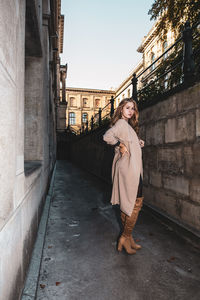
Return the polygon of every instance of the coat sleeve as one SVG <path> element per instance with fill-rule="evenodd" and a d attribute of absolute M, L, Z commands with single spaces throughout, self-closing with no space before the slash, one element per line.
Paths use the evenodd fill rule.
<path fill-rule="evenodd" d="M 120 124 L 119 120 L 118 120 L 115 125 L 111 127 L 111 128 L 107 130 L 103 136 L 103 140 L 108 144 L 113 145 L 117 144 L 119 142 L 120 134 Z"/>

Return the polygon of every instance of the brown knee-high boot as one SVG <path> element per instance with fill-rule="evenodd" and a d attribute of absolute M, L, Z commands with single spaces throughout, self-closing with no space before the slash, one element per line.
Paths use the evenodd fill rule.
<path fill-rule="evenodd" d="M 129 246 L 134 249 L 137 250 L 141 249 L 141 246 L 135 243 L 135 242 L 132 236 L 132 231 L 135 225 L 140 211 L 143 203 L 143 197 L 140 197 L 136 199 L 135 205 L 131 216 L 130 217 L 125 214 L 126 213 L 121 212 L 121 218 L 124 229 L 122 236 L 119 241 L 118 250 L 121 251 L 123 246 L 121 242 L 125 243 L 124 242 L 124 239 L 122 239 L 123 236 L 126 237 L 125 244 L 128 245 L 128 251 L 126 250 L 129 254 L 130 251 Z M 127 248 L 126 246 L 125 250 Z M 135 250 L 134 253 L 136 252 Z"/>
<path fill-rule="evenodd" d="M 134 216 L 133 219 L 133 228 L 134 228 L 138 218 L 138 216 L 143 204 L 143 201 L 144 197 L 139 197 L 138 199 L 137 197 L 135 204 L 133 212 Z M 130 237 L 131 247 L 137 250 L 141 249 L 141 245 L 135 243 L 134 238 L 133 240 L 132 233 Z"/>
<path fill-rule="evenodd" d="M 132 214 L 131 216 L 127 216 L 125 213 L 125 218 L 123 226 L 123 232 L 119 240 L 118 245 L 118 251 L 122 251 L 123 247 L 125 249 L 128 254 L 135 254 L 136 252 L 136 250 L 131 247 L 130 236 L 132 232 L 132 219 L 131 221 Z"/>

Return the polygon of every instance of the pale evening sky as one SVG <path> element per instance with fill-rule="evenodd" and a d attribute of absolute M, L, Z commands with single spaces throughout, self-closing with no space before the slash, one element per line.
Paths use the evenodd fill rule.
<path fill-rule="evenodd" d="M 143 38 L 151 28 L 153 24 L 147 11 L 152 7 L 153 0 L 62 0 L 62 6 L 61 13 L 65 15 L 64 42 L 63 54 L 61 54 L 61 64 L 68 63 L 68 71 L 66 83 L 67 87 L 107 89 L 118 87 L 142 58 L 142 54 L 138 53 L 137 49 L 141 43 Z"/>

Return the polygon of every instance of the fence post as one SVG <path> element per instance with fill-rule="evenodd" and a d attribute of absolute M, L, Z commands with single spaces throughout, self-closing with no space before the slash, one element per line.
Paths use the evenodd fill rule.
<path fill-rule="evenodd" d="M 137 88 L 137 82 L 138 80 L 135 73 L 133 75 L 132 81 L 131 79 L 133 88 L 132 91 L 132 96 L 133 100 L 137 101 L 135 102 L 138 103 Z"/>
<path fill-rule="evenodd" d="M 84 125 L 82 123 L 82 133 L 84 133 Z"/>
<path fill-rule="evenodd" d="M 94 126 L 94 117 L 92 115 L 91 120 L 91 130 L 93 130 Z"/>
<path fill-rule="evenodd" d="M 190 22 L 188 21 L 186 21 L 184 30 L 183 31 L 183 40 L 184 44 L 183 59 L 183 80 L 185 83 L 189 82 L 193 79 L 195 68 L 195 64 L 193 56 L 192 41 L 192 29 L 190 26 Z"/>
<path fill-rule="evenodd" d="M 115 97 L 111 96 L 111 100 L 110 101 L 111 105 L 110 116 L 112 117 L 114 113 L 114 98 Z"/>
<path fill-rule="evenodd" d="M 99 110 L 99 127 L 100 127 L 102 123 L 101 116 L 102 111 L 100 107 Z"/>

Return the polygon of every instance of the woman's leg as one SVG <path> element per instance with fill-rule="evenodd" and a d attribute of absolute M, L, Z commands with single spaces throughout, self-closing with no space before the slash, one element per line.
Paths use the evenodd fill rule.
<path fill-rule="evenodd" d="M 143 182 L 142 177 L 140 174 L 139 186 L 138 187 L 137 198 L 142 197 L 142 196 Z"/>
<path fill-rule="evenodd" d="M 123 232 L 119 240 L 118 245 L 118 251 L 122 251 L 123 247 L 125 249 L 128 254 L 135 254 L 136 252 L 136 250 L 131 247 L 130 237 L 132 233 L 132 228 L 130 220 L 131 220 L 131 217 L 128 216 L 122 212 L 121 211 L 121 215 L 123 227 Z"/>
<path fill-rule="evenodd" d="M 142 192 L 142 178 L 140 174 L 140 180 L 138 188 L 137 198 L 135 204 L 132 214 L 130 217 L 125 214 L 126 213 L 121 212 L 121 216 L 122 224 L 124 228 L 122 235 L 122 236 L 126 238 L 126 244 L 128 244 L 134 249 L 136 250 L 141 249 L 141 246 L 135 243 L 135 242 L 132 236 L 132 232 L 137 220 L 139 213 L 139 212 L 141 209 L 143 201 Z M 119 245 L 121 247 L 118 247 L 119 251 L 122 249 L 123 245 L 120 245 L 120 242 Z M 128 249 L 128 250 L 130 253 L 130 249 Z M 129 239 L 129 243 L 128 242 Z"/>
<path fill-rule="evenodd" d="M 133 215 L 133 228 L 134 228 L 138 218 L 138 216 L 143 204 L 143 199 L 142 195 L 143 181 L 141 176 L 140 174 L 140 179 L 138 189 L 137 196 L 134 208 L 132 215 Z M 132 233 L 130 237 L 131 247 L 137 250 L 141 249 L 141 246 L 135 243 L 134 238 L 133 240 Z"/>

